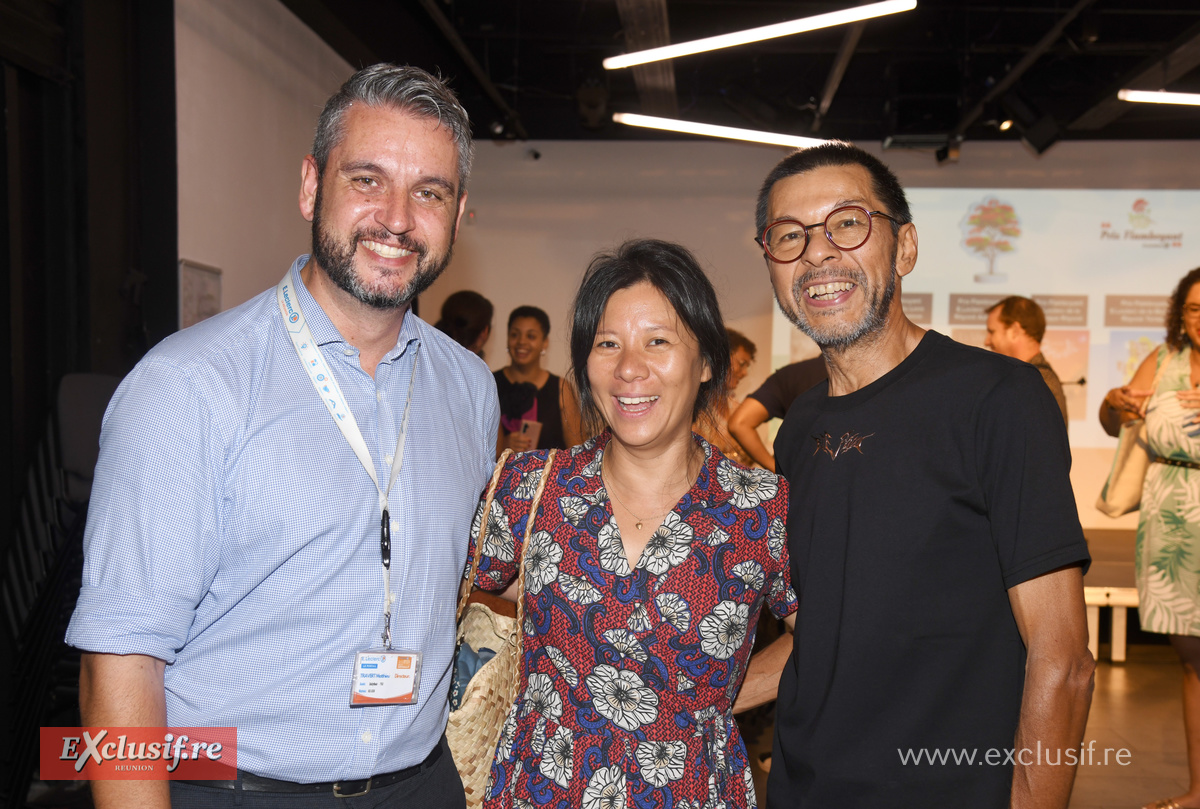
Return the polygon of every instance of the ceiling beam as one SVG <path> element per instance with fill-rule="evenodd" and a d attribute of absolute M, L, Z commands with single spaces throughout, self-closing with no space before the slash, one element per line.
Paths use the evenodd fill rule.
<path fill-rule="evenodd" d="M 1160 54 L 1144 62 L 1109 88 L 1098 102 L 1068 125 L 1071 130 L 1095 130 L 1103 128 L 1132 109 L 1132 105 L 1117 98 L 1116 92 L 1121 88 L 1151 90 L 1165 89 L 1169 83 L 1185 75 L 1200 64 L 1200 24 L 1193 26 L 1164 48 Z"/>
<path fill-rule="evenodd" d="M 627 52 L 631 52 L 664 46 L 670 44 L 668 12 L 665 0 L 615 0 L 624 34 Z M 678 118 L 678 103 L 673 64 L 670 59 L 631 67 L 639 96 L 643 114 L 661 117 Z"/>
<path fill-rule="evenodd" d="M 984 112 L 988 104 L 1000 97 L 1011 88 L 1062 35 L 1067 26 L 1086 8 L 1095 0 L 1079 0 L 1076 4 L 1059 19 L 1047 32 L 1000 81 L 995 84 L 960 120 L 950 135 L 950 140 L 961 140 L 966 131 Z"/>
<path fill-rule="evenodd" d="M 435 0 L 419 0 L 420 4 L 429 15 L 491 101 L 496 105 L 506 118 L 506 127 L 521 140 L 527 140 L 529 136 L 520 120 L 519 114 L 508 103 L 466 45 L 454 27 L 437 5 Z"/>
<path fill-rule="evenodd" d="M 866 25 L 865 21 L 860 21 L 849 26 L 826 81 L 811 127 L 811 132 L 815 133 L 819 131 L 822 122 L 830 106 L 864 30 Z"/>
<path fill-rule="evenodd" d="M 364 42 L 350 26 L 341 19 L 337 13 L 321 0 L 282 0 L 284 6 L 294 14 L 355 69 L 361 68 L 382 61 L 378 52 Z"/>

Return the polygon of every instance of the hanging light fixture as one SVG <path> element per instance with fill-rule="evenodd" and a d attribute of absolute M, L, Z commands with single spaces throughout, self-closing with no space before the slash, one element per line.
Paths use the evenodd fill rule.
<path fill-rule="evenodd" d="M 916 0 L 885 0 L 885 1 L 732 33 L 630 53 L 604 59 L 602 65 L 607 69 L 611 70 L 765 40 L 878 17 L 910 10 L 917 6 Z"/>
<path fill-rule="evenodd" d="M 729 127 L 629 113 L 613 113 L 613 121 L 627 125 L 713 137 L 801 148 L 805 148 L 821 144 L 824 140 L 760 131 Z"/>
<path fill-rule="evenodd" d="M 1147 91 L 1127 89 L 1120 89 L 1117 95 L 1120 100 L 1132 102 L 1168 104 L 1195 105 L 1200 106 L 1200 94 L 1157 91 Z"/>

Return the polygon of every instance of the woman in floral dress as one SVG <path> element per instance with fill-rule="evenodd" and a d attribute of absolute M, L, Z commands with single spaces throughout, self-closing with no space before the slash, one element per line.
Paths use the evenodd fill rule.
<path fill-rule="evenodd" d="M 1120 423 L 1140 416 L 1144 407 L 1147 442 L 1158 462 L 1151 464 L 1144 482 L 1135 555 L 1141 629 L 1168 635 L 1183 664 L 1183 703 L 1191 785 L 1187 793 L 1147 804 L 1148 809 L 1183 809 L 1200 806 L 1200 748 L 1191 741 L 1200 734 L 1200 506 L 1200 362 L 1200 282 L 1200 267 L 1189 272 L 1178 284 L 1168 308 L 1167 342 L 1149 355 L 1136 372 L 1129 385 L 1108 391 L 1100 412 L 1102 424 L 1110 434 L 1117 435 Z"/>
<path fill-rule="evenodd" d="M 770 472 L 742 468 L 692 433 L 691 425 L 724 391 L 730 356 L 714 291 L 690 252 L 672 243 L 641 239 L 592 261 L 576 299 L 570 349 L 583 413 L 601 433 L 582 445 L 558 454 L 548 472 L 542 450 L 512 456 L 499 478 L 476 583 L 487 590 L 504 590 L 516 576 L 532 498 L 542 474 L 549 474 L 525 558 L 523 661 L 519 695 L 505 724 L 492 769 L 485 807 L 731 809 L 756 805 L 748 759 L 731 712 L 746 669 L 759 611 L 765 603 L 781 618 L 795 611 L 784 530 L 788 497 L 785 481 Z"/>

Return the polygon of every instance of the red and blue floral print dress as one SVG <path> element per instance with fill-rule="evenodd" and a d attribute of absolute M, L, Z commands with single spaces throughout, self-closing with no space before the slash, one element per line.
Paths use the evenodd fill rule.
<path fill-rule="evenodd" d="M 731 711 L 746 670 L 762 604 L 783 618 L 798 607 L 790 581 L 785 529 L 788 498 L 786 481 L 767 470 L 746 470 L 694 435 L 706 455 L 698 479 L 652 536 L 635 567 L 628 561 L 600 474 L 608 432 L 556 456 L 534 525 L 526 558 L 524 638 L 520 693 L 505 723 L 490 776 L 485 806 L 569 809 L 689 809 L 754 807 L 756 800 L 745 749 Z M 476 583 L 484 590 L 503 590 L 517 573 L 531 501 L 545 466 L 545 450 L 512 456 L 499 479 Z M 479 534 L 482 503 L 471 534 Z"/>

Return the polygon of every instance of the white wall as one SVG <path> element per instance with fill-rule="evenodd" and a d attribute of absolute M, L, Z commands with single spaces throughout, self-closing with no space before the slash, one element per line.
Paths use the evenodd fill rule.
<path fill-rule="evenodd" d="M 759 347 L 759 359 L 742 385 L 740 393 L 752 391 L 770 372 L 772 298 L 760 251 L 753 242 L 753 203 L 763 177 L 788 151 L 781 148 L 713 141 L 672 142 L 480 142 L 467 202 L 474 220 L 464 220 L 453 261 L 445 275 L 422 299 L 423 313 L 434 320 L 445 297 L 458 289 L 476 289 L 495 303 L 497 313 L 495 334 L 485 350 L 493 368 L 507 363 L 502 330 L 509 310 L 525 302 L 546 308 L 554 322 L 548 366 L 561 372 L 567 363 L 563 333 L 572 294 L 591 255 L 632 236 L 648 236 L 676 240 L 692 249 L 713 278 L 728 324 L 746 333 Z M 1200 188 L 1200 141 L 1140 143 L 1062 142 L 1039 158 L 1019 143 L 965 143 L 960 163 L 939 165 L 928 152 L 881 151 L 876 143 L 863 145 L 883 158 L 909 187 L 1050 188 Z M 1167 290 L 1176 279 L 1146 280 L 1147 288 Z"/>
<path fill-rule="evenodd" d="M 310 149 L 316 119 L 324 102 L 353 71 L 349 65 L 276 0 L 175 0 L 176 32 L 179 208 L 179 257 L 222 269 L 222 309 L 233 307 L 277 282 L 296 255 L 308 251 L 310 229 L 298 212 L 300 162 Z"/>
<path fill-rule="evenodd" d="M 755 388 L 770 371 L 772 299 L 760 252 L 753 243 L 753 203 L 760 181 L 787 150 L 757 145 L 691 140 L 672 142 L 481 142 L 469 191 L 468 210 L 450 268 L 421 301 L 422 316 L 434 322 L 445 296 L 459 289 L 476 289 L 496 304 L 496 330 L 485 352 L 493 368 L 507 364 L 503 331 L 509 310 L 523 303 L 545 308 L 554 320 L 547 366 L 560 373 L 566 369 L 565 326 L 571 298 L 586 264 L 595 253 L 636 235 L 676 240 L 691 248 L 711 275 L 730 325 L 743 331 L 759 345 L 759 361 L 742 384 L 741 395 Z M 180 257 L 223 269 L 223 308 L 230 308 L 275 283 L 292 259 L 309 247 L 309 227 L 297 210 L 300 160 L 308 151 L 316 118 L 325 100 L 351 72 L 351 68 L 276 0 L 176 0 Z M 885 159 L 908 187 L 1200 189 L 1200 141 L 1178 142 L 1063 142 L 1038 157 L 1018 143 L 964 143 L 959 163 L 939 165 L 928 152 L 881 152 L 877 144 L 862 144 Z M 1088 450 L 1086 458 L 1077 455 L 1073 477 L 1085 526 L 1133 525 L 1134 517 L 1112 522 L 1089 507 L 1108 468 L 1106 450 Z M 1162 295 L 1177 278 L 1143 278 L 1147 292 Z"/>

